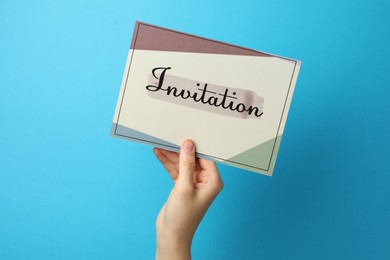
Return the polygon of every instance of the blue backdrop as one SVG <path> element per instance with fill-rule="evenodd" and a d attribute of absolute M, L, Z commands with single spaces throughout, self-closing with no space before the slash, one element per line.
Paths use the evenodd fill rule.
<path fill-rule="evenodd" d="M 390 259 L 390 104 L 389 1 L 381 0 L 311 1 L 307 0 L 245 1 L 85 1 L 79 0 L 47 1 L 43 0 L 31 1 L 0 0 L 0 260 L 36 259 L 153 259 L 155 247 L 155 219 L 172 186 L 169 177 L 154 157 L 151 147 L 108 137 L 135 21 L 138 20 L 280 55 L 302 60 L 302 65 L 273 178 L 219 164 L 225 188 L 210 209 L 197 232 L 193 246 L 193 259 Z"/>

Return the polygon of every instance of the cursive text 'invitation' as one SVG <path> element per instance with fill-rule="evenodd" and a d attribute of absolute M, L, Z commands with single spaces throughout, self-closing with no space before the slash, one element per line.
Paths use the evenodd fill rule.
<path fill-rule="evenodd" d="M 216 85 L 170 75 L 167 72 L 173 68 L 170 67 L 157 67 L 153 69 L 148 81 L 149 85 L 145 86 L 148 92 L 148 96 L 165 101 L 189 107 L 200 110 L 214 113 L 222 115 L 246 119 L 250 118 L 259 119 L 263 114 L 263 110 L 264 98 L 258 96 L 253 91 Z"/>

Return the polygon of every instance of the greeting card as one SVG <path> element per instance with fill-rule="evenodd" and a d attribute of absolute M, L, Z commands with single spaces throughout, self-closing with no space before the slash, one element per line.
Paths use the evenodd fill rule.
<path fill-rule="evenodd" d="M 143 143 L 173 151 L 178 151 L 182 141 L 188 138 L 193 139 L 197 146 L 197 156 L 267 175 L 272 175 L 286 121 L 300 66 L 300 61 L 282 57 L 160 27 L 137 21 L 129 51 L 111 131 L 112 136 Z"/>

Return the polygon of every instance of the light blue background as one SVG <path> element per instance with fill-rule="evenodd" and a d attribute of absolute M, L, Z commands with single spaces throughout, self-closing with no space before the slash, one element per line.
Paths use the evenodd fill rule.
<path fill-rule="evenodd" d="M 155 247 L 155 219 L 172 186 L 168 176 L 153 155 L 151 147 L 108 137 L 134 24 L 138 20 L 280 55 L 302 60 L 302 66 L 273 178 L 222 165 L 218 166 L 226 186 L 210 209 L 195 236 L 193 247 L 193 259 L 390 259 L 390 104 L 389 1 L 336 1 L 283 0 L 269 1 L 26 1 L 0 0 L 0 259 L 153 259 Z"/>

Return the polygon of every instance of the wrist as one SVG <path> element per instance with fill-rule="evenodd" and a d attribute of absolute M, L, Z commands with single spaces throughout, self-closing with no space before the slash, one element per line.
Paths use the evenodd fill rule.
<path fill-rule="evenodd" d="M 178 236 L 180 235 L 174 234 L 168 234 L 164 232 L 157 232 L 156 241 L 156 260 L 177 260 L 175 259 L 182 260 L 191 260 L 191 252 L 192 236 L 190 239 L 183 237 Z"/>

